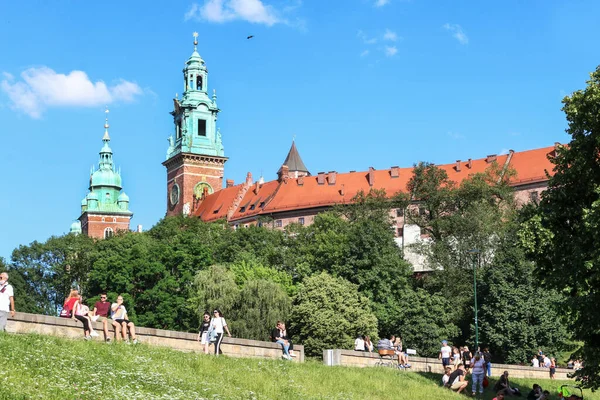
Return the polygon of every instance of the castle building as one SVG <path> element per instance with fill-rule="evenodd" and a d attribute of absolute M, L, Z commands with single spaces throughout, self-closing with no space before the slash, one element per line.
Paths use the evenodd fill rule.
<path fill-rule="evenodd" d="M 129 209 L 129 198 L 122 190 L 122 181 L 120 173 L 116 169 L 113 162 L 113 154 L 110 145 L 109 126 L 107 117 L 104 125 L 105 131 L 102 139 L 103 145 L 100 151 L 99 165 L 97 170 L 92 167 L 90 174 L 89 192 L 81 203 L 81 214 L 77 221 L 71 225 L 70 232 L 77 234 L 82 233 L 93 238 L 108 238 L 120 230 L 129 230 L 130 222 L 133 214 Z"/>
<path fill-rule="evenodd" d="M 190 214 L 200 203 L 203 199 L 222 188 L 224 167 L 226 160 L 220 132 L 216 127 L 217 117 L 220 110 L 217 105 L 216 91 L 213 90 L 212 99 L 208 95 L 208 71 L 204 61 L 197 51 L 198 34 L 194 32 L 194 51 L 185 64 L 183 71 L 183 93 L 181 99 L 173 98 L 174 108 L 171 113 L 174 123 L 174 135 L 170 136 L 166 159 L 163 163 L 167 171 L 167 215 Z"/>
<path fill-rule="evenodd" d="M 387 169 L 340 173 L 336 171 L 322 172 L 312 175 L 302 160 L 294 140 L 287 156 L 277 172 L 278 179 L 266 182 L 261 178 L 255 182 L 249 172 L 244 182 L 236 185 L 232 180 L 227 180 L 223 189 L 223 173 L 226 160 L 220 133 L 216 126 L 218 110 L 215 94 L 211 99 L 207 96 L 208 73 L 204 61 L 197 52 L 197 34 L 194 34 L 194 51 L 183 68 L 184 92 L 181 100 L 175 98 L 172 113 L 175 128 L 174 135 L 170 137 L 166 160 L 163 164 L 167 170 L 167 215 L 181 214 L 194 216 L 206 221 L 226 220 L 228 224 L 236 228 L 267 224 L 274 229 L 282 229 L 291 223 L 310 224 L 318 213 L 331 209 L 334 205 L 350 203 L 359 192 L 368 193 L 371 189 L 384 190 L 388 197 L 407 190 L 407 184 L 412 175 L 412 167 L 404 168 L 393 166 Z M 524 203 L 537 200 L 547 185 L 547 174 L 552 172 L 552 165 L 548 159 L 555 151 L 556 146 L 499 155 L 489 155 L 484 158 L 463 160 L 437 166 L 446 171 L 450 179 L 458 183 L 473 174 L 483 172 L 493 164 L 516 171 L 510 182 L 514 188 L 517 202 Z M 424 260 L 404 246 L 426 240 L 418 226 L 405 224 L 403 209 L 390 210 L 398 245 L 404 248 L 406 257 L 413 265 L 416 272 L 423 271 Z"/>

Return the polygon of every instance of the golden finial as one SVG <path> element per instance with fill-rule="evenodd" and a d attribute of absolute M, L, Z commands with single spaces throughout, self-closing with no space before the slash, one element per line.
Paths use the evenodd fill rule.
<path fill-rule="evenodd" d="M 197 34 L 199 33 L 195 32 L 193 33 L 194 41 L 194 51 L 196 51 L 197 50 L 198 40 L 197 40 L 199 35 Z"/>

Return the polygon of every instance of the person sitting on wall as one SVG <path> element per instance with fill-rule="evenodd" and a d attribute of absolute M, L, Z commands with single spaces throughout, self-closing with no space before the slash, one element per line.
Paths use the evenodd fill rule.
<path fill-rule="evenodd" d="M 100 293 L 100 301 L 97 301 L 94 305 L 92 313 L 95 321 L 101 322 L 103 326 L 104 338 L 106 342 L 110 342 L 111 338 L 109 337 L 108 328 L 108 321 L 111 305 L 107 300 L 107 293 Z M 117 335 L 118 329 L 118 325 L 113 322 L 112 324 L 115 328 L 115 335 Z"/>
<path fill-rule="evenodd" d="M 371 338 L 367 335 L 365 335 L 364 337 L 363 335 L 365 347 L 365 351 L 372 352 L 373 352 L 374 348 L 374 346 L 370 339 Z"/>
<path fill-rule="evenodd" d="M 291 339 L 288 335 L 286 326 L 284 322 L 281 322 L 281 332 L 283 336 L 282 337 L 289 342 L 289 354 L 291 357 L 295 357 L 295 355 L 293 349 L 293 343 Z"/>
<path fill-rule="evenodd" d="M 410 368 L 411 366 L 408 362 L 408 358 L 407 354 L 403 351 L 403 345 L 401 336 L 399 336 L 395 338 L 394 344 L 395 350 L 398 357 L 398 363 L 399 367 L 404 368 Z"/>
<path fill-rule="evenodd" d="M 288 341 L 282 331 L 283 331 L 282 327 L 283 323 L 281 321 L 277 321 L 276 327 L 272 330 L 271 335 L 271 340 L 277 344 L 281 345 L 283 354 L 283 358 L 287 360 L 291 360 L 292 359 L 289 353 L 289 349 L 290 345 Z"/>
<path fill-rule="evenodd" d="M 365 343 L 364 339 L 362 335 L 357 335 L 359 336 L 355 339 L 354 346 L 354 350 L 364 352 L 365 350 Z"/>
<path fill-rule="evenodd" d="M 128 328 L 129 330 L 129 334 L 134 344 L 138 343 L 135 332 L 135 328 L 134 323 L 128 320 L 127 310 L 123 304 L 123 298 L 120 294 L 117 298 L 117 302 L 111 305 L 111 317 L 113 321 L 121 326 L 121 331 L 122 339 L 129 344 L 129 340 L 127 336 Z M 118 335 L 117 338 L 118 341 Z"/>
<path fill-rule="evenodd" d="M 450 389 L 459 393 L 460 393 L 467 387 L 469 382 L 465 380 L 466 374 L 464 364 L 460 364 L 456 370 L 451 373 L 449 377 L 449 381 Z"/>
<path fill-rule="evenodd" d="M 384 350 L 394 350 L 394 346 L 393 343 L 395 340 L 395 335 L 390 335 L 389 338 L 383 338 L 378 341 L 377 348 L 379 351 Z"/>

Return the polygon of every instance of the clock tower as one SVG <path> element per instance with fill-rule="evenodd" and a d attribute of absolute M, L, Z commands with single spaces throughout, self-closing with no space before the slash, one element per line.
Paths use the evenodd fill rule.
<path fill-rule="evenodd" d="M 184 89 L 181 99 L 177 96 L 173 99 L 174 109 L 170 114 L 173 116 L 174 132 L 168 139 L 169 143 L 166 159 L 163 163 L 167 170 L 167 215 L 190 214 L 199 204 L 205 196 L 222 189 L 224 165 L 227 159 L 224 155 L 224 149 L 220 132 L 216 127 L 217 116 L 220 111 L 217 105 L 216 93 L 213 89 L 212 98 L 208 96 L 208 71 L 204 61 L 197 51 L 198 34 L 194 33 L 194 51 L 185 64 L 183 71 Z"/>

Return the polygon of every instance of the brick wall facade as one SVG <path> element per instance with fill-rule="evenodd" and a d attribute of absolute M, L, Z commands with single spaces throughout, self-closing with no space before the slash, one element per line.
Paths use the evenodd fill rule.
<path fill-rule="evenodd" d="M 223 157 L 207 156 L 180 153 L 163 163 L 167 170 L 167 216 L 178 215 L 183 213 L 184 209 L 184 205 L 189 204 L 189 213 L 193 212 L 199 201 L 198 197 L 202 192 L 197 190 L 196 197 L 194 191 L 197 185 L 203 182 L 208 184 L 214 193 L 223 187 L 223 177 L 224 165 L 227 159 Z M 173 204 L 171 200 L 171 192 L 176 183 L 179 188 L 179 199 L 177 203 Z"/>
<path fill-rule="evenodd" d="M 90 237 L 104 239 L 108 227 L 115 234 L 120 230 L 129 230 L 131 216 L 123 216 L 112 214 L 91 214 L 87 212 L 80 217 L 82 233 Z"/>

